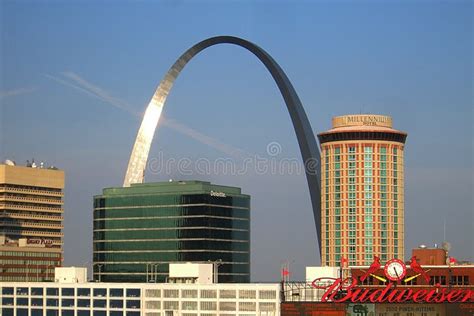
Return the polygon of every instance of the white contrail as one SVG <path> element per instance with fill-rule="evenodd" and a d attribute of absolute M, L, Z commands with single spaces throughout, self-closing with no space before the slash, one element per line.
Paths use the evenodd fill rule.
<path fill-rule="evenodd" d="M 17 88 L 19 89 L 10 90 L 0 91 L 0 99 L 3 99 L 8 97 L 26 94 L 34 92 L 37 89 L 35 88 Z"/>
<path fill-rule="evenodd" d="M 63 72 L 62 74 L 67 80 L 51 75 L 45 74 L 46 77 L 57 82 L 58 83 L 75 89 L 111 105 L 137 117 L 142 117 L 142 115 L 132 110 L 130 105 L 125 101 L 119 98 L 113 96 L 108 92 L 102 88 L 86 80 L 73 72 Z M 252 155 L 243 150 L 221 142 L 214 138 L 206 135 L 194 129 L 180 123 L 175 120 L 166 118 L 162 116 L 161 119 L 161 124 L 197 141 L 235 158 L 242 159 L 243 157 Z"/>
<path fill-rule="evenodd" d="M 166 126 L 175 130 L 198 141 L 199 142 L 209 146 L 218 150 L 228 155 L 241 159 L 245 157 L 251 156 L 251 154 L 244 151 L 240 149 L 221 142 L 214 138 L 208 136 L 199 132 L 172 119 L 161 117 L 162 123 Z"/>

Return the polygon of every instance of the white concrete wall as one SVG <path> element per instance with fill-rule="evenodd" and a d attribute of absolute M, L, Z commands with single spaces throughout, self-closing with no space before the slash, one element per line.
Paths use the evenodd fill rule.
<path fill-rule="evenodd" d="M 83 267 L 55 267 L 55 282 L 62 283 L 83 283 L 87 282 L 87 268 Z"/>

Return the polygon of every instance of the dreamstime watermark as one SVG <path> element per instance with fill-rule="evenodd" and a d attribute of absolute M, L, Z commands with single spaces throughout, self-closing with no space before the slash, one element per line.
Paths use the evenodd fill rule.
<path fill-rule="evenodd" d="M 239 159 L 225 158 L 215 158 L 217 159 L 202 158 L 192 159 L 188 157 L 175 158 L 173 157 L 165 157 L 164 153 L 160 151 L 157 157 L 153 157 L 148 160 L 147 169 L 147 174 L 157 174 L 171 176 L 182 175 L 186 176 L 197 175 L 223 175 L 240 176 L 252 173 L 259 175 L 288 175 L 317 174 L 319 171 L 319 162 L 315 159 L 310 159 L 303 161 L 297 158 L 287 158 L 279 157 L 282 152 L 282 147 L 280 143 L 276 142 L 270 142 L 266 147 L 266 152 L 267 156 L 253 155 Z"/>

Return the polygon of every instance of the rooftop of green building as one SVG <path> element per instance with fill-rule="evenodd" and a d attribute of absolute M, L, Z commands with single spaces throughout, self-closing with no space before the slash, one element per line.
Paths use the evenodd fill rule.
<path fill-rule="evenodd" d="M 149 183 L 133 184 L 129 187 L 118 187 L 104 188 L 102 194 L 103 196 L 120 195 L 133 195 L 156 194 L 184 194 L 213 193 L 217 195 L 221 194 L 229 195 L 249 196 L 241 193 L 241 188 L 228 186 L 218 185 L 205 181 L 189 180 L 191 181 L 175 181 L 157 182 Z"/>

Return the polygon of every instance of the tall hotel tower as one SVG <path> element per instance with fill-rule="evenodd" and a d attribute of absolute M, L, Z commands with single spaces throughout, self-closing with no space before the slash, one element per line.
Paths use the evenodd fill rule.
<path fill-rule="evenodd" d="M 65 182 L 64 172 L 54 167 L 45 168 L 42 164 L 37 167 L 35 163 L 31 163 L 26 166 L 18 166 L 8 159 L 5 164 L 0 164 L 0 282 L 7 281 L 54 281 L 54 268 L 62 265 L 63 239 L 63 214 L 64 180 Z"/>
<path fill-rule="evenodd" d="M 350 265 L 367 265 L 373 263 L 374 255 L 380 257 L 382 263 L 393 258 L 404 258 L 404 145 L 407 134 L 392 128 L 392 120 L 390 116 L 374 115 L 346 115 L 333 118 L 331 129 L 318 135 L 321 146 L 321 165 L 322 241 L 322 266 L 338 266 L 342 258 L 347 258 Z"/>

